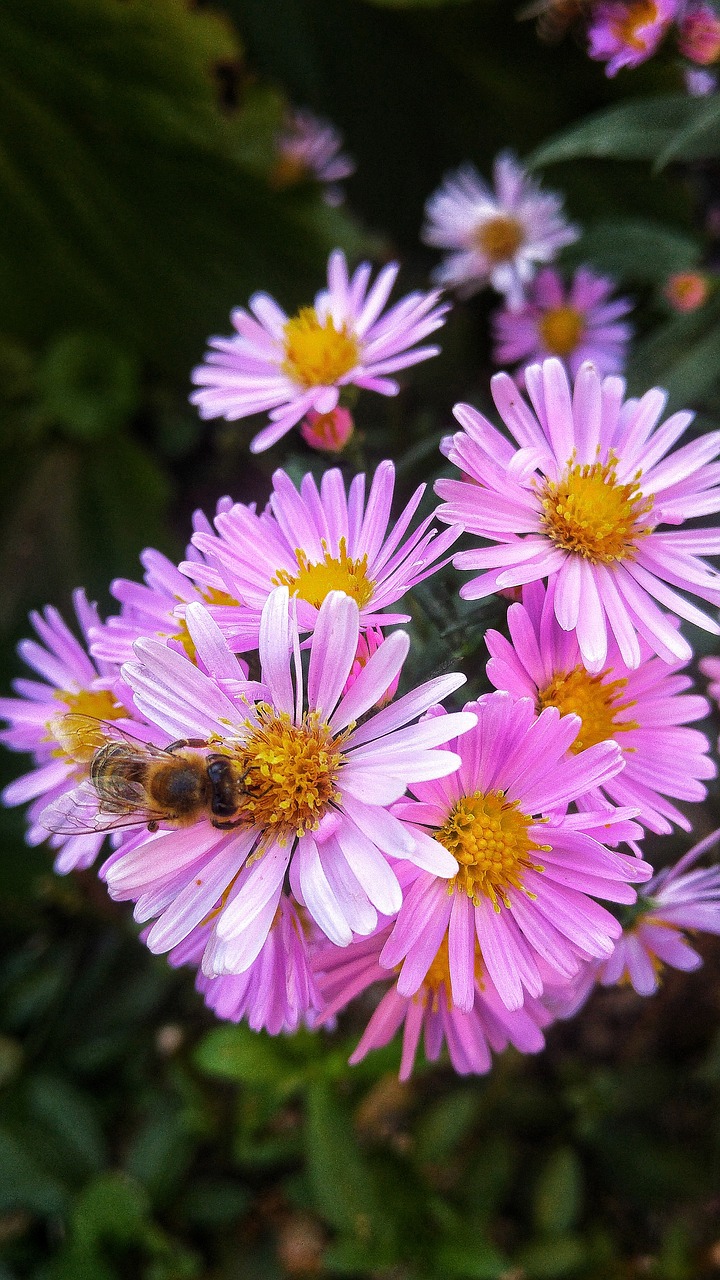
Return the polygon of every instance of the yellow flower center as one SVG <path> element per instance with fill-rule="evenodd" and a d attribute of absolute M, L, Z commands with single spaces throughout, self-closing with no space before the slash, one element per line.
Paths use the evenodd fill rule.
<path fill-rule="evenodd" d="M 272 169 L 269 178 L 271 186 L 281 189 L 297 184 L 309 176 L 310 171 L 306 162 L 299 154 L 288 151 L 279 155 Z"/>
<path fill-rule="evenodd" d="M 302 549 L 296 549 L 295 553 L 298 565 L 298 573 L 294 576 L 287 570 L 278 570 L 272 581 L 274 585 L 286 585 L 292 594 L 319 608 L 329 592 L 333 590 L 341 590 L 354 599 L 360 608 L 366 605 L 372 597 L 376 583 L 367 577 L 367 555 L 356 561 L 348 557 L 345 538 L 339 540 L 339 553 L 337 557 L 332 557 L 326 548 L 323 561 L 311 563 Z"/>
<path fill-rule="evenodd" d="M 474 238 L 477 246 L 495 265 L 512 259 L 525 240 L 525 232 L 518 220 L 508 215 L 500 214 L 486 220 L 477 228 Z"/>
<path fill-rule="evenodd" d="M 573 713 L 581 717 L 582 723 L 580 732 L 570 749 L 573 754 L 607 739 L 616 739 L 618 734 L 639 727 L 638 722 L 626 720 L 618 723 L 617 716 L 635 704 L 632 700 L 620 701 L 628 679 L 622 678 L 606 682 L 608 671 L 593 675 L 579 665 L 569 672 L 558 672 L 544 689 L 538 690 L 537 707 L 538 712 L 549 706 L 557 707 L 563 715 Z"/>
<path fill-rule="evenodd" d="M 168 634 L 168 638 L 180 644 L 188 657 L 193 664 L 197 665 L 197 654 L 196 647 L 191 637 L 184 617 L 177 619 L 178 628 L 176 632 Z M 211 587 L 206 587 L 200 592 L 203 598 L 209 605 L 238 606 L 239 602 L 227 592 Z"/>
<path fill-rule="evenodd" d="M 461 866 L 458 873 L 450 882 L 450 891 L 463 891 L 479 906 L 482 897 L 490 898 L 496 911 L 500 911 L 500 902 L 509 907 L 508 889 L 523 889 L 522 877 L 525 870 L 543 871 L 543 867 L 532 860 L 531 853 L 543 849 L 529 838 L 528 829 L 534 820 L 520 811 L 517 802 L 509 802 L 502 791 L 482 792 L 478 791 L 457 801 L 444 825 L 435 834 L 435 838 L 451 852 Z"/>
<path fill-rule="evenodd" d="M 241 752 L 247 800 L 245 807 L 253 823 L 263 828 L 267 834 L 284 842 L 292 835 L 302 836 L 305 832 L 316 829 L 329 806 L 340 798 L 336 785 L 339 770 L 344 761 L 342 745 L 350 729 L 334 738 L 327 724 L 313 710 L 307 714 L 300 725 L 294 726 L 286 712 L 279 714 L 267 704 L 258 706 L 260 722 L 254 727 Z"/>
<path fill-rule="evenodd" d="M 614 20 L 611 24 L 612 32 L 618 40 L 638 51 L 644 52 L 647 47 L 647 37 L 640 34 L 642 29 L 657 22 L 658 18 L 658 8 L 654 0 L 638 0 L 629 5 L 625 13 Z"/>
<path fill-rule="evenodd" d="M 108 689 L 71 691 L 58 689 L 53 696 L 65 706 L 66 710 L 46 723 L 47 740 L 55 742 L 52 754 L 59 758 L 69 757 L 76 761 L 84 762 L 91 759 L 101 742 L 106 740 L 105 735 L 100 737 L 81 722 L 68 721 L 67 716 L 87 717 L 92 722 L 102 722 L 127 717 L 127 712 Z"/>
<path fill-rule="evenodd" d="M 446 930 L 436 955 L 431 964 L 425 977 L 421 990 L 422 994 L 429 993 L 431 997 L 431 1007 L 434 1012 L 438 1010 L 441 993 L 445 998 L 448 1010 L 453 1008 L 449 958 L 448 934 Z M 483 967 L 480 948 L 476 937 L 474 945 L 474 970 L 476 982 L 482 986 Z"/>
<path fill-rule="evenodd" d="M 308 307 L 300 310 L 296 316 L 287 321 L 284 327 L 285 358 L 281 369 L 303 388 L 333 385 L 357 365 L 360 355 L 358 341 L 343 327 L 336 329 L 331 316 L 321 323 L 314 308 Z"/>
<path fill-rule="evenodd" d="M 652 525 L 641 525 L 642 518 L 651 512 L 653 504 L 653 497 L 644 497 L 638 485 L 640 471 L 631 483 L 619 484 L 616 473 L 617 459 L 611 456 L 607 463 L 570 464 L 564 476 L 558 483 L 546 481 L 540 492 L 543 527 L 553 543 L 563 549 L 580 555 L 594 563 L 608 563 L 632 557 L 638 539 L 650 532 Z"/>
<path fill-rule="evenodd" d="M 576 349 L 585 331 L 584 317 L 576 308 L 567 305 L 549 309 L 538 324 L 541 338 L 550 353 L 561 358 L 568 356 Z"/>

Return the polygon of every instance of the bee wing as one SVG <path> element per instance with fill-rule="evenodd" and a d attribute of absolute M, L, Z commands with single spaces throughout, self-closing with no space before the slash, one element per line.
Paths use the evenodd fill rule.
<path fill-rule="evenodd" d="M 74 789 L 60 796 L 43 810 L 39 818 L 40 824 L 53 834 L 75 835 L 84 833 L 95 834 L 120 828 L 145 825 L 149 822 L 162 820 L 164 814 L 147 809 L 145 790 L 139 786 L 133 788 L 137 793 L 137 806 L 133 803 L 136 796 L 129 794 L 130 786 L 126 782 L 122 797 L 118 795 L 116 802 L 105 796 L 99 801 L 98 792 L 89 781 L 85 781 Z"/>
<path fill-rule="evenodd" d="M 110 741 L 122 741 L 135 753 L 144 757 L 163 754 L 163 749 L 141 741 L 120 728 L 115 722 L 101 720 L 84 714 L 71 712 L 59 717 L 53 723 L 51 732 L 63 750 L 70 758 L 80 762 L 86 763 L 104 746 Z"/>

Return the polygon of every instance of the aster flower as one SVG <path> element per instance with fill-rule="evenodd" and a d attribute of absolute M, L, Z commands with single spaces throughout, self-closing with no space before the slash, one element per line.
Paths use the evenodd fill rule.
<path fill-rule="evenodd" d="M 395 678 L 409 649 L 408 635 L 395 631 L 372 656 L 346 695 L 341 694 L 356 656 L 360 613 L 352 598 L 334 591 L 322 603 L 310 649 L 307 677 L 303 675 L 297 627 L 291 616 L 286 586 L 272 592 L 263 611 L 259 645 L 262 686 L 238 679 L 237 660 L 204 606 L 189 604 L 185 618 L 198 657 L 197 665 L 154 637 L 135 642 L 137 660 L 122 668 L 140 712 L 171 740 L 186 739 L 228 759 L 237 784 L 238 815 L 223 831 L 205 817 L 188 825 L 152 823 L 165 829 L 135 833 L 112 854 L 102 870 L 113 898 L 136 901 L 136 918 L 144 922 L 157 917 L 146 938 L 155 953 L 173 949 L 201 924 L 212 922 L 201 965 L 207 974 L 244 973 L 264 947 L 279 904 L 287 870 L 294 897 L 337 946 L 375 929 L 378 911 L 392 915 L 401 903 L 400 885 L 386 858 L 408 859 L 440 876 L 452 875 L 456 863 L 443 847 L 410 834 L 387 810 L 414 780 L 445 775 L 458 765 L 456 754 L 436 748 L 474 724 L 472 713 L 449 714 L 441 723 L 409 723 L 465 681 L 459 674 L 435 678 L 358 724 Z M 58 814 L 50 810 L 44 819 L 52 829 Z"/>
<path fill-rule="evenodd" d="M 495 347 L 493 357 L 495 363 L 504 366 L 518 364 L 520 374 L 527 364 L 552 356 L 560 358 L 574 378 L 584 360 L 592 360 L 601 375 L 621 372 L 625 362 L 627 346 L 632 336 L 632 326 L 621 319 L 633 308 L 628 298 L 610 298 L 615 282 L 609 278 L 599 276 L 586 267 L 580 267 L 575 273 L 568 289 L 564 286 L 560 273 L 551 268 L 543 269 L 531 284 L 526 302 L 518 312 L 506 308 L 495 313 L 493 319 Z"/>
<path fill-rule="evenodd" d="M 426 486 L 420 485 L 391 526 L 395 473 L 392 462 L 384 461 L 377 467 L 367 496 L 365 474 L 355 475 L 347 492 L 340 469 L 326 470 L 318 487 L 311 473 L 304 476 L 298 491 L 286 471 L 276 470 L 267 511 L 260 518 L 241 503 L 216 515 L 215 534 L 200 531 L 192 538 L 200 557 L 180 566 L 209 598 L 225 594 L 243 602 L 243 610 L 214 611 L 231 645 L 239 651 L 256 647 L 261 612 L 274 585 L 286 585 L 296 601 L 299 630 L 313 630 L 321 604 L 331 590 L 342 590 L 358 603 L 362 630 L 409 621 L 408 614 L 388 611 L 406 592 L 440 568 L 459 531 L 432 528 L 432 515 L 408 532 Z"/>
<path fill-rule="evenodd" d="M 590 58 L 607 62 L 606 73 L 611 78 L 623 67 L 635 68 L 654 54 L 679 10 L 679 0 L 607 0 L 594 6 L 588 33 Z"/>
<path fill-rule="evenodd" d="M 96 606 L 88 602 L 83 591 L 78 589 L 72 597 L 83 642 L 76 638 L 55 608 L 47 607 L 42 614 L 33 611 L 30 618 L 39 640 L 25 639 L 19 646 L 20 656 L 41 679 L 19 678 L 12 683 L 18 697 L 0 698 L 0 716 L 10 723 L 0 734 L 0 741 L 12 750 L 31 753 L 34 758 L 32 770 L 10 783 L 1 794 L 4 805 L 12 806 L 29 802 L 27 843 L 33 847 L 48 838 L 48 830 L 39 823 L 39 816 L 48 804 L 66 794 L 87 776 L 88 766 L 69 754 L 67 740 L 61 729 L 64 716 L 78 714 L 136 729 L 128 690 L 123 688 L 118 669 L 105 662 L 92 663 L 87 651 L 88 634 L 98 623 Z M 54 835 L 49 843 L 56 852 L 55 868 L 60 874 L 92 865 L 105 838 L 100 832 L 64 836 Z"/>
<path fill-rule="evenodd" d="M 476 599 L 501 589 L 543 579 L 555 580 L 554 608 L 561 629 L 576 632 L 582 658 L 589 671 L 600 672 L 607 663 L 608 633 L 614 636 L 624 664 L 636 668 L 642 659 L 638 635 L 665 661 L 688 661 L 693 651 L 658 604 L 718 635 L 719 625 L 676 589 L 692 593 L 716 605 L 720 604 L 720 575 L 700 557 L 720 553 L 720 531 L 711 528 L 661 529 L 720 509 L 719 466 L 707 464 L 720 453 L 720 432 L 710 432 L 672 452 L 693 417 L 689 412 L 676 413 L 657 426 L 667 397 L 659 388 L 623 403 L 624 381 L 615 377 L 600 378 L 592 363 L 581 366 L 572 392 L 562 364 L 553 358 L 525 370 L 531 410 L 508 374 L 497 374 L 490 383 L 496 407 L 517 444 L 511 443 L 475 409 L 461 404 L 453 412 L 464 429 L 445 444 L 449 459 L 471 480 L 439 480 L 435 490 L 444 500 L 437 517 L 495 544 L 456 555 L 456 568 L 484 571 L 461 589 L 462 597 Z"/>
<path fill-rule="evenodd" d="M 583 960 L 608 958 L 621 929 L 617 919 L 593 900 L 597 897 L 624 903 L 636 901 L 630 882 L 648 880 L 652 870 L 647 863 L 607 848 L 607 843 L 636 838 L 642 833 L 622 809 L 568 815 L 567 806 L 580 795 L 604 785 L 624 767 L 618 744 L 605 740 L 575 754 L 567 754 L 581 727 L 578 716 L 561 716 L 553 706 L 536 715 L 533 701 L 494 692 L 465 707 L 477 716 L 477 726 L 452 746 L 462 758 L 459 770 L 442 781 L 411 785 L 415 799 L 398 802 L 392 810 L 414 833 L 421 831 L 454 854 L 460 870 L 448 883 L 429 872 L 419 874 L 404 899 L 395 925 L 381 955 L 381 964 L 391 968 L 402 963 L 397 993 L 410 997 L 418 991 L 447 932 L 452 1004 L 467 1011 L 473 1007 L 476 964 L 490 977 L 507 1009 L 519 1009 L 527 995 L 539 997 L 547 976 L 561 981 L 575 976 Z"/>
<path fill-rule="evenodd" d="M 523 1053 L 536 1053 L 545 1046 L 541 1029 L 550 1019 L 541 1004 L 528 997 L 524 1008 L 509 1010 L 500 999 L 491 978 L 478 967 L 474 985 L 474 1001 L 470 1009 L 460 1009 L 453 1004 L 449 971 L 449 942 L 445 934 L 417 993 L 411 997 L 400 995 L 394 982 L 382 997 L 349 1061 L 354 1064 L 362 1060 L 370 1050 L 386 1045 L 403 1026 L 403 1047 L 399 1078 L 404 1081 L 410 1078 L 422 1033 L 427 1060 L 436 1061 L 445 1042 L 455 1071 L 461 1075 L 486 1073 L 492 1065 L 491 1051 L 500 1053 L 511 1043 Z M 391 931 L 387 925 L 371 937 L 353 941 L 344 951 L 327 945 L 319 947 L 313 958 L 318 983 L 327 1003 L 321 1020 L 327 1020 L 368 987 L 380 982 L 387 986 L 388 972 L 379 962 L 379 954 Z"/>
<path fill-rule="evenodd" d="M 272 185 L 282 188 L 309 180 L 322 184 L 325 188 L 324 195 L 326 202 L 334 207 L 343 201 L 343 191 L 337 184 L 355 172 L 355 162 L 341 150 L 343 138 L 334 125 L 306 109 L 292 109 L 287 112 L 282 127 L 276 138 L 276 161 L 271 173 Z"/>
<path fill-rule="evenodd" d="M 337 249 L 329 256 L 327 289 L 317 294 L 314 304 L 289 317 L 268 294 L 256 293 L 249 301 L 250 312 L 238 307 L 230 316 L 238 333 L 230 338 L 213 337 L 204 363 L 193 371 L 193 381 L 200 389 L 190 396 L 204 419 L 222 416 L 231 421 L 268 410 L 271 424 L 259 432 L 250 443 L 251 452 L 260 452 L 272 446 L 311 410 L 324 415 L 336 409 L 343 388 L 360 387 L 386 395 L 397 395 L 399 383 L 387 376 L 439 353 L 438 346 L 417 345 L 443 324 L 448 304 L 439 302 L 440 292 L 412 292 L 381 315 L 400 268 L 395 262 L 383 267 L 371 288 L 371 264 L 363 262 L 349 278 L 345 255 Z"/>
<path fill-rule="evenodd" d="M 265 942 L 259 954 L 244 973 L 210 976 L 198 970 L 195 987 L 203 996 L 207 1005 L 219 1018 L 236 1022 L 245 1018 L 253 1031 L 264 1029 L 271 1035 L 295 1031 L 305 1021 L 314 1021 L 324 1006 L 311 968 L 305 929 L 299 910 L 288 894 L 282 893 Z M 171 965 L 200 965 L 213 923 L 206 920 L 191 932 L 186 939 L 170 952 L 168 958 Z"/>
<path fill-rule="evenodd" d="M 709 295 L 709 280 L 707 276 L 698 272 L 679 272 L 671 275 L 667 280 L 663 290 L 664 297 L 674 311 L 681 313 L 692 312 L 705 304 Z"/>
<path fill-rule="evenodd" d="M 720 56 L 720 19 L 712 5 L 704 2 L 689 5 L 681 19 L 678 32 L 678 46 L 680 53 L 691 61 L 702 66 L 707 66 L 716 62 Z"/>
<path fill-rule="evenodd" d="M 422 238 L 427 245 L 451 251 L 434 273 L 434 279 L 442 286 L 458 290 L 461 296 L 469 296 L 487 285 L 504 295 L 510 308 L 519 309 L 522 305 L 526 288 L 540 264 L 553 261 L 560 249 L 578 238 L 579 230 L 567 222 L 563 214 L 561 198 L 553 193 L 543 192 L 510 152 L 504 152 L 496 158 L 493 171 L 494 190 L 483 180 L 473 165 L 467 164 L 447 176 L 442 185 L 428 200 Z"/>
<path fill-rule="evenodd" d="M 689 692 L 693 681 L 682 672 L 683 662 L 665 663 L 641 643 L 641 664 L 635 669 L 628 668 L 611 640 L 607 664 L 602 672 L 592 675 L 584 666 L 575 634 L 560 629 L 554 611 L 554 584 L 546 592 L 540 583 L 533 583 L 524 588 L 522 604 L 512 604 L 507 614 L 511 641 L 492 629 L 485 634 L 491 657 L 486 670 L 492 684 L 516 697 L 531 697 L 538 712 L 550 705 L 581 717 L 582 727 L 570 750 L 575 753 L 604 739 L 614 739 L 621 748 L 626 767 L 597 791 L 578 798 L 584 808 L 600 809 L 604 795 L 617 806 L 637 806 L 639 823 L 660 835 L 672 831 L 672 823 L 688 831 L 691 825 L 668 797 L 698 802 L 706 797 L 706 789 L 700 780 L 714 777 L 717 769 L 708 755 L 710 745 L 703 734 L 686 726 L 691 721 L 701 719 L 710 713 L 707 699 Z"/>

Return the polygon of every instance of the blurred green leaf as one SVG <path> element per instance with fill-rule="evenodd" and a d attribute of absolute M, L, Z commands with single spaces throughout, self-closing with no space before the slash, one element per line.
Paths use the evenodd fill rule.
<path fill-rule="evenodd" d="M 535 1187 L 534 1208 L 534 1218 L 537 1229 L 544 1234 L 556 1236 L 564 1234 L 575 1225 L 581 1209 L 583 1189 L 582 1167 L 577 1154 L 571 1147 L 564 1147 L 550 1154 L 538 1176 Z"/>
<path fill-rule="evenodd" d="M 587 117 L 538 147 L 525 161 L 532 168 L 583 157 L 611 157 L 617 159 L 655 159 L 670 147 L 675 137 L 681 137 L 697 118 L 707 110 L 703 100 L 684 94 L 633 99 Z"/>
<path fill-rule="evenodd" d="M 588 227 L 578 242 L 565 252 L 565 260 L 570 266 L 591 262 L 594 269 L 608 273 L 622 280 L 633 280 L 663 283 L 671 273 L 689 270 L 696 266 L 700 256 L 700 246 L 698 242 L 674 229 L 646 219 L 636 218 L 602 220 Z"/>
<path fill-rule="evenodd" d="M 38 1074 L 31 1082 L 29 1090 L 29 1109 L 35 1119 L 42 1122 L 56 1137 L 63 1147 L 67 1161 L 77 1175 L 86 1176 L 98 1171 L 102 1166 L 106 1157 L 101 1127 L 98 1121 L 97 1110 L 87 1096 L 62 1078 Z"/>
<path fill-rule="evenodd" d="M 718 383 L 720 375 L 720 295 L 716 294 L 698 311 L 685 315 L 675 316 L 656 329 L 636 345 L 628 369 L 628 380 L 633 392 L 644 391 L 655 384 L 666 388 L 670 394 L 669 406 L 671 410 L 693 406 Z"/>
<path fill-rule="evenodd" d="M 465 1280 L 502 1280 L 502 1277 L 511 1274 L 509 1260 L 500 1253 L 491 1243 L 474 1238 L 471 1242 L 455 1242 L 441 1245 L 437 1253 L 436 1264 L 438 1276 L 454 1276 L 461 1277 Z"/>
<path fill-rule="evenodd" d="M 145 1237 L 149 1206 L 149 1202 L 146 1191 L 136 1182 L 123 1173 L 108 1170 L 87 1186 L 79 1198 L 73 1216 L 73 1225 L 77 1244 L 83 1249 L 91 1249 L 100 1241 L 110 1240 L 122 1243 L 139 1242 Z"/>
<path fill-rule="evenodd" d="M 0 1213 L 7 1213 L 17 1209 L 26 1209 L 33 1213 L 46 1215 L 62 1213 L 66 1204 L 66 1192 L 60 1181 L 46 1172 L 28 1141 L 0 1128 Z"/>
<path fill-rule="evenodd" d="M 531 1244 L 520 1251 L 517 1260 L 523 1269 L 523 1273 L 531 1280 L 553 1280 L 557 1277 L 576 1277 L 586 1258 L 586 1250 L 582 1240 L 576 1237 L 567 1236 L 548 1241 Z"/>
<path fill-rule="evenodd" d="M 477 1087 L 462 1089 L 453 1089 L 446 1096 L 439 1099 L 423 1115 L 417 1128 L 418 1159 L 438 1164 L 447 1159 L 468 1134 L 477 1115 L 480 1102 L 479 1091 Z"/>
<path fill-rule="evenodd" d="M 71 439 L 92 440 L 126 424 L 138 405 L 139 397 L 138 373 L 134 360 L 102 333 L 85 333 L 77 332 L 59 336 L 50 347 L 38 370 L 38 383 L 41 395 L 40 411 L 62 426 Z"/>

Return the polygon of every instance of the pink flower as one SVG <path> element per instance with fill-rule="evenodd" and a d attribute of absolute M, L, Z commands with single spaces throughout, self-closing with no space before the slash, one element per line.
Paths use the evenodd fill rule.
<path fill-rule="evenodd" d="M 17 698 L 0 698 L 0 715 L 10 723 L 0 734 L 0 741 L 12 750 L 32 753 L 35 761 L 31 770 L 8 785 L 1 796 L 4 804 L 11 806 L 29 802 L 27 842 L 31 847 L 47 839 L 48 832 L 39 821 L 40 812 L 88 776 L 88 761 L 80 762 L 68 750 L 68 740 L 61 727 L 67 714 L 80 714 L 104 721 L 111 720 L 133 731 L 131 700 L 119 677 L 119 670 L 104 662 L 93 663 L 87 652 L 88 635 L 98 623 L 96 607 L 88 602 L 83 591 L 77 589 L 72 598 L 84 642 L 78 641 L 55 609 L 47 606 L 43 614 L 33 613 L 30 618 L 40 641 L 23 640 L 18 649 L 25 662 L 40 676 L 40 680 L 22 678 L 14 681 Z M 60 874 L 92 865 L 104 840 L 103 832 L 51 837 L 51 845 L 56 852 L 55 868 Z"/>
<path fill-rule="evenodd" d="M 304 441 L 311 447 L 321 452 L 340 453 L 348 442 L 354 431 L 354 421 L 348 409 L 337 407 L 329 413 L 320 414 L 310 410 L 300 427 L 300 432 Z"/>
<path fill-rule="evenodd" d="M 491 657 L 486 670 L 493 685 L 517 697 L 531 697 L 538 712 L 552 704 L 564 714 L 573 713 L 581 717 L 582 727 L 571 749 L 573 753 L 610 737 L 620 745 L 626 767 L 599 790 L 578 798 L 584 808 L 599 809 L 605 796 L 616 805 L 637 807 L 639 823 L 657 833 L 669 833 L 673 823 L 689 831 L 690 823 L 667 797 L 699 802 L 708 794 L 701 780 L 714 777 L 717 769 L 708 755 L 710 745 L 703 734 L 687 727 L 688 722 L 706 717 L 710 708 L 705 698 L 689 693 L 693 683 L 682 671 L 682 662 L 669 664 L 651 654 L 641 643 L 642 659 L 638 668 L 628 668 L 611 640 L 607 664 L 601 673 L 591 674 L 584 666 L 575 634 L 561 630 L 554 613 L 554 586 L 546 590 L 537 582 L 525 587 L 522 604 L 512 604 L 507 615 L 512 644 L 494 629 L 485 634 Z"/>
<path fill-rule="evenodd" d="M 355 171 L 355 162 L 342 152 L 342 137 L 335 126 L 306 109 L 296 109 L 288 111 L 276 141 L 277 158 L 271 174 L 271 182 L 281 189 L 310 179 L 325 186 L 324 195 L 327 203 L 334 206 L 343 202 L 343 191 L 337 184 Z"/>
<path fill-rule="evenodd" d="M 495 313 L 493 319 L 495 346 L 493 357 L 495 363 L 504 366 L 518 364 L 520 373 L 527 364 L 552 356 L 559 357 L 574 377 L 585 360 L 593 360 L 600 374 L 619 373 L 624 368 L 627 347 L 632 335 L 632 326 L 621 319 L 633 308 L 628 298 L 609 298 L 615 284 L 611 279 L 598 276 L 589 269 L 581 266 L 575 273 L 569 289 L 565 289 L 560 273 L 551 268 L 542 270 L 531 285 L 527 300 L 519 312 L 506 308 Z"/>
<path fill-rule="evenodd" d="M 201 964 L 207 975 L 245 973 L 264 947 L 279 904 L 288 870 L 293 896 L 337 946 L 376 928 L 378 910 L 391 916 L 401 904 L 400 885 L 386 858 L 391 854 L 449 877 L 456 867 L 448 850 L 409 833 L 388 810 L 412 781 L 445 775 L 458 765 L 456 754 L 435 749 L 474 724 L 471 713 L 450 714 L 440 722 L 410 722 L 465 681 L 459 674 L 429 681 L 379 712 L 365 717 L 400 670 L 410 645 L 406 633 L 394 632 L 371 657 L 346 696 L 342 692 L 356 655 L 360 615 L 354 600 L 339 592 L 329 593 L 320 610 L 304 675 L 297 626 L 290 611 L 287 587 L 279 587 L 270 595 L 263 612 L 259 644 L 262 686 L 240 679 L 237 660 L 204 606 L 189 604 L 185 618 L 198 658 L 197 665 L 156 638 L 136 642 L 137 660 L 122 668 L 140 712 L 171 740 L 189 738 L 228 758 L 236 784 L 238 813 L 225 831 L 205 818 L 187 825 L 160 823 L 161 831 L 139 831 L 125 840 L 102 869 L 112 897 L 135 901 L 138 920 L 157 918 L 146 938 L 155 953 L 173 949 L 201 924 L 211 924 Z"/>
<path fill-rule="evenodd" d="M 417 799 L 398 802 L 392 810 L 418 838 L 421 832 L 454 854 L 460 869 L 450 883 L 429 872 L 420 872 L 406 895 L 391 935 L 382 952 L 381 963 L 390 968 L 402 964 L 397 993 L 408 998 L 418 991 L 448 930 L 450 987 L 453 1005 L 466 1010 L 473 1008 L 477 941 L 482 972 L 488 974 L 507 1009 L 518 1009 L 527 995 L 540 996 L 546 978 L 566 980 L 576 975 L 583 960 L 608 958 L 621 929 L 617 920 L 592 899 L 600 897 L 619 902 L 634 902 L 636 895 L 629 882 L 647 880 L 652 870 L 648 864 L 606 848 L 607 842 L 637 838 L 641 831 L 622 809 L 567 815 L 567 806 L 579 796 L 604 785 L 624 767 L 618 744 L 606 740 L 573 755 L 568 752 L 580 730 L 579 718 L 548 707 L 536 716 L 533 702 L 494 692 L 465 707 L 477 716 L 477 726 L 452 746 L 461 756 L 460 770 L 441 781 L 411 785 Z"/>
<path fill-rule="evenodd" d="M 590 58 L 607 62 L 606 74 L 612 78 L 622 67 L 634 68 L 652 56 L 655 52 L 679 10 L 679 0 L 607 0 L 595 6 L 588 31 Z"/>
<path fill-rule="evenodd" d="M 208 1005 L 219 1018 L 237 1022 L 245 1018 L 253 1031 L 264 1029 L 271 1035 L 296 1031 L 303 1021 L 315 1019 L 324 1007 L 311 967 L 304 927 L 298 909 L 287 894 L 282 894 L 266 940 L 257 957 L 243 974 L 212 976 L 198 972 L 196 986 Z M 198 927 L 168 955 L 169 962 L 174 966 L 200 964 L 213 923 L 208 921 Z"/>
<path fill-rule="evenodd" d="M 241 503 L 217 514 L 215 522 L 216 535 L 206 531 L 193 536 L 199 559 L 180 565 L 206 595 L 226 594 L 244 603 L 242 610 L 215 612 L 228 640 L 239 652 L 256 646 L 261 612 L 271 591 L 277 584 L 286 585 L 295 600 L 300 631 L 313 630 L 321 604 L 330 591 L 341 590 L 354 599 L 360 610 L 361 629 L 409 621 L 408 614 L 387 611 L 408 591 L 440 568 L 460 530 L 437 530 L 428 516 L 410 533 L 411 522 L 426 488 L 421 484 L 395 520 L 391 522 L 395 480 L 394 464 L 384 460 L 377 468 L 366 497 L 366 476 L 355 475 L 347 492 L 340 469 L 326 470 L 319 487 L 311 474 L 305 474 L 298 489 L 285 471 L 276 470 L 267 511 L 260 517 Z"/>
<path fill-rule="evenodd" d="M 457 568 L 483 571 L 460 591 L 463 597 L 475 600 L 497 590 L 543 579 L 555 580 L 554 613 L 562 630 L 576 632 L 582 660 L 591 672 L 601 671 L 607 662 L 608 636 L 614 635 L 622 661 L 630 668 L 642 661 L 638 633 L 665 661 L 688 661 L 693 651 L 658 604 L 718 635 L 719 625 L 676 590 L 693 593 L 715 605 L 720 604 L 720 575 L 700 557 L 720 553 L 720 531 L 710 528 L 677 529 L 686 520 L 720 510 L 719 466 L 707 464 L 720 453 L 720 432 L 710 432 L 674 451 L 693 414 L 678 412 L 658 426 L 667 395 L 658 388 L 623 403 L 624 383 L 617 377 L 600 378 L 592 363 L 581 366 L 572 391 L 560 361 L 550 359 L 525 371 L 532 410 L 524 401 L 510 376 L 501 372 L 492 379 L 492 393 L 500 415 L 517 444 L 511 443 L 471 406 L 458 405 L 454 413 L 464 428 L 445 445 L 449 459 L 472 480 L 438 480 L 435 490 L 444 500 L 437 517 L 493 544 L 456 555 Z"/>
<path fill-rule="evenodd" d="M 327 289 L 317 295 L 314 306 L 306 307 L 290 318 L 269 295 L 258 293 L 250 299 L 250 313 L 239 307 L 230 316 L 238 334 L 229 338 L 213 337 L 204 363 L 193 371 L 193 381 L 200 389 L 190 397 L 204 419 L 222 416 L 231 421 L 268 410 L 271 423 L 256 435 L 249 446 L 254 453 L 270 448 L 311 410 L 324 415 L 336 409 L 343 389 L 353 386 L 388 395 L 398 394 L 399 384 L 387 376 L 439 353 L 438 346 L 417 346 L 443 324 L 448 304 L 439 302 L 439 292 L 409 294 L 381 315 L 398 273 L 398 263 L 385 266 L 370 289 L 371 265 L 363 262 L 349 278 L 345 256 L 338 249 L 329 256 Z"/>
<path fill-rule="evenodd" d="M 512 155 L 507 151 L 496 158 L 493 171 L 494 189 L 484 182 L 473 165 L 468 164 L 447 175 L 442 185 L 428 200 L 422 238 L 426 244 L 450 251 L 433 275 L 437 283 L 468 296 L 489 285 L 505 296 L 508 307 L 517 310 L 522 306 L 526 288 L 540 263 L 552 262 L 561 248 L 577 239 L 580 231 L 563 216 L 561 198 L 553 193 L 543 192 Z"/>
<path fill-rule="evenodd" d="M 693 311 L 705 304 L 710 290 L 707 276 L 697 272 L 680 272 L 672 275 L 668 278 L 663 291 L 665 298 L 673 309 L 681 314 Z"/>
<path fill-rule="evenodd" d="M 499 997 L 492 980 L 479 970 L 474 985 L 474 1000 L 470 1009 L 460 1009 L 453 1004 L 448 963 L 447 934 L 441 941 L 423 982 L 412 997 L 400 995 L 394 982 L 383 996 L 350 1060 L 351 1065 L 361 1061 L 371 1049 L 384 1047 L 403 1026 L 403 1049 L 399 1078 L 404 1081 L 411 1076 L 419 1042 L 424 1031 L 425 1054 L 429 1061 L 436 1061 L 446 1042 L 453 1067 L 458 1074 L 485 1074 L 492 1065 L 491 1051 L 502 1052 L 510 1042 L 522 1052 L 536 1053 L 545 1046 L 541 1029 L 550 1019 L 539 1003 L 528 997 L 524 1008 L 509 1011 Z M 327 1002 L 323 1020 L 327 1020 L 368 987 L 379 982 L 387 983 L 388 973 L 379 962 L 379 954 L 389 935 L 389 926 L 370 937 L 354 941 L 345 951 L 327 945 L 319 947 L 313 959 L 320 988 Z"/>
<path fill-rule="evenodd" d="M 681 54 L 693 62 L 702 66 L 707 66 L 717 61 L 720 54 L 720 19 L 712 6 L 706 3 L 699 3 L 689 7 L 680 22 L 678 34 L 678 46 Z"/>

